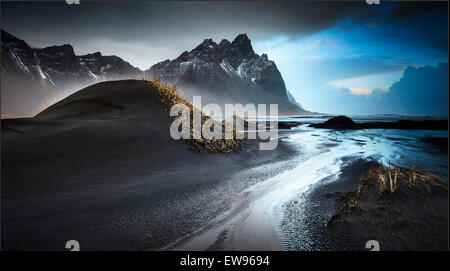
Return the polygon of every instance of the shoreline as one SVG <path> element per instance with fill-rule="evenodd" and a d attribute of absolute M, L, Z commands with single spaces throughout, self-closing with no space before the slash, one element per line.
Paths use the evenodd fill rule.
<path fill-rule="evenodd" d="M 227 210 L 242 190 L 287 168 L 293 151 L 282 144 L 274 151 L 258 151 L 256 143 L 236 153 L 221 155 L 190 151 L 186 143 L 171 141 L 171 148 L 176 152 L 155 155 L 150 149 L 155 145 L 143 140 L 135 140 L 130 144 L 126 138 L 111 151 L 104 151 L 111 146 L 92 145 L 88 147 L 93 152 L 86 158 L 83 149 L 62 144 L 62 142 L 82 140 L 79 135 L 87 126 L 74 127 L 69 134 L 57 133 L 43 140 L 65 148 L 64 153 L 67 157 L 61 157 L 61 148 L 51 148 L 29 136 L 30 130 L 14 139 L 10 138 L 24 147 L 19 153 L 11 140 L 2 146 L 2 193 L 4 206 L 8 206 L 2 214 L 3 231 L 2 246 L 4 250 L 64 250 L 65 241 L 73 239 L 78 240 L 85 250 L 157 250 L 202 227 L 212 219 Z M 41 160 L 30 165 L 29 160 L 40 156 L 43 151 L 48 155 L 60 159 L 49 161 Z M 79 164 L 83 169 L 79 172 L 73 172 L 73 164 Z M 278 161 L 279 166 L 266 171 L 273 161 Z M 94 125 L 102 126 L 109 122 L 98 122 Z M 241 171 L 248 171 L 247 176 L 242 176 Z M 32 130 L 39 129 L 42 125 L 38 124 Z M 26 191 L 19 194 L 14 191 Z"/>
<path fill-rule="evenodd" d="M 250 185 L 274 175 L 285 168 L 259 174 L 246 179 L 241 178 L 234 173 L 279 161 L 288 161 L 295 152 L 281 144 L 273 151 L 259 151 L 257 144 L 249 144 L 242 150 L 226 154 L 191 151 L 192 146 L 181 140 L 173 140 L 169 135 L 170 118 L 165 104 L 161 103 L 159 93 L 145 82 L 137 80 L 127 80 L 101 83 L 80 91 L 67 99 L 64 103 L 77 102 L 80 113 L 74 115 L 70 109 L 58 104 L 53 107 L 52 118 L 44 119 L 39 118 L 2 120 L 2 201 L 4 208 L 2 212 L 2 248 L 6 250 L 65 250 L 66 240 L 78 240 L 83 250 L 147 250 L 158 249 L 195 230 L 227 209 L 237 194 Z"/>
<path fill-rule="evenodd" d="M 250 185 L 238 192 L 228 208 L 211 220 L 205 225 L 169 244 L 159 249 L 162 250 L 178 250 L 183 251 L 192 250 L 196 251 L 201 250 L 241 250 L 245 251 L 254 250 L 282 250 L 282 245 L 276 230 L 275 220 L 269 206 L 267 206 L 266 201 L 262 198 L 273 185 L 274 181 L 280 176 L 296 168 L 298 161 L 298 154 L 297 150 L 288 144 L 280 140 L 278 144 L 283 149 L 288 149 L 289 157 L 283 160 L 255 166 L 249 169 L 234 172 L 230 182 L 236 183 L 246 179 L 250 180 Z M 282 132 L 280 139 L 285 138 L 289 133 Z M 255 182 L 255 177 L 260 180 Z"/>
<path fill-rule="evenodd" d="M 278 148 L 273 151 L 259 151 L 257 144 L 249 144 L 241 151 L 220 155 L 204 152 L 194 152 L 186 142 L 175 141 L 168 136 L 169 118 L 157 96 L 146 97 L 145 107 L 153 110 L 134 116 L 135 101 L 127 101 L 121 112 L 130 112 L 129 118 L 116 117 L 118 112 L 101 111 L 105 119 L 2 120 L 2 169 L 2 188 L 4 204 L 9 206 L 3 213 L 3 230 L 2 247 L 7 250 L 63 250 L 66 240 L 78 240 L 84 250 L 284 250 L 345 249 L 345 240 L 327 244 L 327 234 L 320 232 L 327 217 L 334 213 L 334 201 L 344 193 L 354 189 L 359 179 L 354 163 L 354 157 L 378 160 L 385 162 L 408 158 L 415 159 L 418 150 L 428 151 L 422 160 L 430 169 L 435 161 L 435 148 L 442 148 L 442 140 L 422 140 L 432 132 L 424 132 L 419 135 L 412 131 L 386 130 L 382 135 L 375 131 L 334 131 L 312 128 L 302 125 L 300 129 L 280 130 Z M 137 89 L 128 89 L 142 95 L 140 82 L 117 82 L 117 88 L 123 84 L 136 84 Z M 106 97 L 122 102 L 122 94 L 113 89 Z M 308 211 L 304 214 L 298 213 L 299 207 Z M 329 194 L 314 193 L 328 190 Z M 443 168 L 439 163 L 434 170 Z M 342 183 L 346 173 L 349 177 Z M 142 99 L 136 103 L 141 106 Z"/>
<path fill-rule="evenodd" d="M 317 130 L 304 130 L 297 133 L 293 131 L 289 132 L 289 138 L 299 149 L 296 166 L 249 188 L 246 197 L 240 202 L 236 203 L 239 207 L 237 211 L 229 213 L 207 229 L 203 229 L 195 234 L 190 242 L 186 241 L 176 249 L 185 250 L 194 249 L 200 245 L 201 249 L 224 250 L 349 250 L 349 245 L 344 234 L 331 237 L 325 226 L 338 209 L 338 201 L 344 194 L 357 190 L 361 174 L 365 174 L 371 166 L 377 165 L 378 148 L 382 148 L 384 142 L 364 133 L 364 138 L 354 139 L 354 135 L 347 132 L 337 132 L 342 138 L 334 144 L 329 143 L 335 141 L 336 133 L 325 131 L 319 135 Z M 389 151 L 382 156 L 385 162 L 398 157 L 396 152 Z M 365 243 L 360 247 L 363 251 Z M 390 134 L 385 136 L 390 139 Z M 367 143 L 370 147 L 364 147 Z M 361 152 L 362 148 L 366 151 Z"/>
<path fill-rule="evenodd" d="M 353 157 L 346 157 L 344 160 L 337 177 L 332 177 L 332 179 L 324 179 L 313 186 L 303 195 L 299 195 L 293 200 L 286 205 L 286 216 L 284 222 L 286 224 L 285 231 L 296 236 L 297 240 L 302 240 L 302 243 L 292 242 L 287 241 L 286 246 L 286 250 L 296 250 L 319 251 L 324 250 L 328 251 L 341 250 L 345 250 L 347 244 L 345 239 L 338 235 L 331 237 L 326 227 L 328 222 L 339 208 L 338 200 L 344 195 L 357 189 L 359 182 L 359 177 L 367 171 L 372 166 L 376 164 L 376 162 Z M 362 250 L 365 244 L 361 244 Z"/>
<path fill-rule="evenodd" d="M 292 161 L 295 166 L 250 187 L 243 192 L 243 196 L 227 214 L 220 218 L 207 229 L 203 229 L 180 244 L 176 244 L 171 247 L 177 250 L 206 250 L 211 248 L 217 250 L 242 250 L 246 251 L 265 250 L 284 250 L 283 230 L 281 224 L 284 211 L 284 206 L 299 195 L 303 195 L 308 192 L 311 187 L 325 178 L 332 177 L 339 172 L 341 162 L 340 158 L 343 153 L 343 149 L 332 152 L 327 148 L 322 147 L 321 139 L 316 137 L 313 131 L 298 134 L 304 137 L 305 142 L 300 144 L 297 140 L 290 137 L 285 143 L 293 149 L 299 150 L 297 157 L 293 157 Z M 291 137 L 296 132 L 290 132 Z"/>
<path fill-rule="evenodd" d="M 298 197 L 294 201 L 287 205 L 287 216 L 284 222 L 294 224 L 294 228 L 290 227 L 291 233 L 297 233 L 296 238 L 303 243 L 294 242 L 287 245 L 287 250 L 330 251 L 365 251 L 366 242 L 370 240 L 378 240 L 382 250 L 440 250 L 446 247 L 447 241 L 442 242 L 441 237 L 445 236 L 448 223 L 448 204 L 445 208 L 448 198 L 441 193 L 447 195 L 448 190 L 441 191 L 436 194 L 421 194 L 424 190 L 413 192 L 408 191 L 399 179 L 401 191 L 396 191 L 391 194 L 387 191 L 383 197 L 372 191 L 373 187 L 368 190 L 356 201 L 352 198 L 360 188 L 361 176 L 367 176 L 369 169 L 377 168 L 381 165 L 375 161 L 350 158 L 343 165 L 339 177 L 335 180 L 330 182 L 326 181 L 320 182 L 313 186 L 302 198 Z M 296 220 L 293 216 L 302 218 Z M 406 225 L 403 221 L 409 221 Z M 284 230 L 289 231 L 289 227 Z M 434 237 L 436 233 L 439 237 Z M 444 181 L 448 185 L 448 181 Z"/>

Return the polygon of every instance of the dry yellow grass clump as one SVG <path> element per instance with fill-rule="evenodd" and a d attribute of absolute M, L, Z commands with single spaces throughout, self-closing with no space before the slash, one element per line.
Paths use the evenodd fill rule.
<path fill-rule="evenodd" d="M 444 185 L 447 183 L 442 179 L 437 177 L 423 170 L 415 168 L 405 168 L 393 165 L 393 167 L 381 164 L 379 167 L 371 167 L 367 175 L 367 178 L 377 181 L 379 185 L 378 190 L 380 194 L 387 192 L 394 193 L 400 185 L 405 185 L 416 190 L 420 192 L 431 192 L 431 185 Z M 362 175 L 361 180 L 361 184 L 364 184 L 365 179 Z"/>
<path fill-rule="evenodd" d="M 398 193 L 405 195 L 405 194 L 417 196 L 421 198 L 427 195 L 431 195 L 433 191 L 448 191 L 448 183 L 444 180 L 433 175 L 423 170 L 415 168 L 406 168 L 397 166 L 387 167 L 382 164 L 376 167 L 370 167 L 367 174 L 360 177 L 360 183 L 356 192 L 347 193 L 342 199 L 342 204 L 334 216 L 334 219 L 342 215 L 347 210 L 357 207 L 360 203 L 361 199 L 367 199 L 372 195 L 378 193 L 380 199 L 386 199 L 383 195 L 397 195 L 401 197 Z"/>
<path fill-rule="evenodd" d="M 205 139 L 203 138 L 195 139 L 193 135 L 194 131 L 192 122 L 194 110 L 200 111 L 196 108 L 189 101 L 179 94 L 176 85 L 167 84 L 161 81 L 157 77 L 150 80 L 146 80 L 149 84 L 156 88 L 159 92 L 162 103 L 166 104 L 170 109 L 173 105 L 180 104 L 187 105 L 190 111 L 190 137 L 189 141 L 197 150 L 201 152 L 205 151 L 220 154 L 232 152 L 241 149 L 241 145 L 236 138 L 236 130 L 233 128 L 233 139 Z M 222 138 L 225 138 L 225 123 L 213 120 L 215 121 L 214 125 L 222 125 Z M 203 113 L 201 122 L 203 123 L 211 118 Z"/>

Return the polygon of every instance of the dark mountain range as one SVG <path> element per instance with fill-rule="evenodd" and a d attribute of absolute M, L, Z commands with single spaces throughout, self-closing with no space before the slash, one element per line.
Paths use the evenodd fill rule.
<path fill-rule="evenodd" d="M 1 109 L 2 117 L 33 116 L 54 103 L 80 89 L 101 81 L 147 77 L 157 77 L 166 83 L 177 84 L 181 93 L 189 99 L 194 95 L 201 95 L 203 103 L 215 103 L 222 105 L 227 103 L 254 104 L 278 104 L 280 113 L 299 113 L 306 112 L 293 98 L 286 89 L 283 79 L 274 62 L 269 60 L 266 54 L 259 55 L 255 53 L 248 38 L 245 34 L 238 35 L 234 41 L 223 40 L 218 44 L 210 39 L 206 40 L 190 52 L 185 52 L 172 61 L 168 60 L 155 64 L 148 70 L 144 72 L 116 56 L 104 56 L 99 52 L 79 56 L 75 55 L 73 47 L 68 44 L 43 48 L 33 48 L 25 42 L 2 30 L 1 35 Z"/>
<path fill-rule="evenodd" d="M 296 104 L 290 101 L 283 79 L 274 62 L 269 60 L 266 54 L 259 55 L 254 52 L 250 41 L 246 34 L 240 34 L 231 42 L 224 39 L 218 44 L 211 39 L 207 39 L 190 52 L 185 51 L 180 56 L 173 60 L 166 60 L 156 64 L 146 71 L 146 77 L 157 77 L 164 82 L 177 85 L 183 94 L 189 98 L 195 95 L 200 95 L 205 103 L 214 102 L 219 104 L 232 103 L 239 103 L 244 104 L 250 103 L 278 104 L 280 112 L 289 113 L 300 113 L 305 111 Z"/>
<path fill-rule="evenodd" d="M 116 56 L 102 56 L 100 52 L 79 56 L 75 55 L 73 47 L 68 44 L 43 48 L 32 48 L 25 42 L 2 30 L 1 35 L 1 112 L 4 117 L 20 115 L 33 115 L 75 91 L 99 81 L 130 78 L 143 76 L 143 72 Z"/>

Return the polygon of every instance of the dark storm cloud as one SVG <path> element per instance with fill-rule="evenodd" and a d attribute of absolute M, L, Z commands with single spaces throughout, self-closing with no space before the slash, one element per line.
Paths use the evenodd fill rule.
<path fill-rule="evenodd" d="M 388 22 L 395 26 L 397 24 L 404 24 L 410 27 L 409 29 L 402 32 L 398 31 L 400 34 L 398 38 L 402 38 L 401 36 L 406 35 L 402 39 L 410 41 L 410 46 L 416 46 L 426 48 L 430 48 L 447 53 L 448 49 L 448 15 L 447 2 L 433 2 L 400 2 L 392 12 L 388 18 Z"/>
<path fill-rule="evenodd" d="M 64 35 L 61 31 L 75 32 L 81 36 L 99 36 L 106 35 L 110 38 L 121 39 L 134 38 L 160 39 L 167 36 L 180 35 L 188 35 L 200 32 L 208 33 L 223 32 L 243 32 L 239 29 L 255 32 L 256 38 L 277 34 L 286 34 L 295 35 L 308 33 L 331 26 L 338 20 L 365 4 L 358 2 L 329 3 L 293 2 L 197 2 L 83 2 L 79 5 L 68 5 L 61 1 L 42 3 L 5 3 L 2 22 L 5 27 L 19 29 L 32 28 L 28 31 L 37 30 L 55 31 Z"/>
<path fill-rule="evenodd" d="M 379 18 L 381 14 L 380 10 L 377 9 L 377 7 L 369 6 L 355 13 L 354 16 L 352 16 L 353 21 L 358 22 L 364 22 L 371 19 L 379 19 Z"/>
<path fill-rule="evenodd" d="M 205 38 L 212 38 L 219 41 L 223 38 L 232 39 L 239 33 L 247 33 L 252 40 L 264 39 L 279 35 L 287 35 L 291 37 L 299 37 L 331 26 L 341 19 L 365 5 L 363 2 L 318 3 L 304 2 L 159 2 L 91 2 L 81 1 L 81 5 L 68 5 L 62 1 L 57 2 L 35 3 L 26 2 L 18 3 L 2 3 L 2 28 L 36 46 L 45 46 L 54 44 L 69 43 L 73 44 L 75 49 L 83 52 L 100 50 L 106 46 L 114 47 L 116 42 L 122 44 L 116 46 L 125 50 L 123 43 L 133 44 L 135 52 L 139 50 L 137 46 L 153 48 L 155 57 L 151 60 L 162 60 L 155 55 L 174 57 L 183 51 L 191 49 Z M 95 39 L 99 47 L 95 47 Z"/>
<path fill-rule="evenodd" d="M 410 67 L 406 69 L 403 76 L 400 81 L 392 85 L 388 94 L 387 101 L 400 112 L 404 114 L 435 115 L 448 115 L 448 63 L 441 63 L 436 67 L 428 66 L 417 68 Z"/>
<path fill-rule="evenodd" d="M 427 15 L 435 15 L 436 13 L 440 13 L 447 10 L 448 2 L 444 1 L 407 1 L 403 2 L 400 2 L 392 12 L 389 17 L 390 20 L 403 20 L 413 16 L 422 15 L 420 16 Z"/>
<path fill-rule="evenodd" d="M 447 52 L 448 48 L 448 31 L 447 27 L 448 17 L 448 3 L 443 1 L 404 1 L 402 2 L 384 2 L 379 5 L 369 5 L 355 12 L 351 17 L 355 24 L 381 27 L 383 30 L 381 34 L 386 41 L 398 43 L 403 43 L 409 47 L 431 48 L 443 52 Z"/>
<path fill-rule="evenodd" d="M 398 21 L 407 20 L 417 16 L 430 16 L 441 15 L 447 12 L 448 2 L 444 1 L 414 1 L 383 2 L 381 5 L 368 5 L 353 15 L 352 18 L 355 22 L 361 22 L 369 20 L 375 20 L 379 21 L 384 20 L 388 22 L 393 21 Z M 384 17 L 382 9 L 388 10 L 388 16 Z"/>
<path fill-rule="evenodd" d="M 358 25 L 367 23 L 383 25 L 380 37 L 389 42 L 404 43 L 410 46 L 432 47 L 443 52 L 447 50 L 447 31 L 442 22 L 447 20 L 446 9 L 442 7 L 447 2 L 430 3 L 412 2 L 402 3 L 383 2 L 379 5 L 367 5 L 364 1 L 350 2 L 341 1 L 331 2 L 292 2 L 245 2 L 241 1 L 227 2 L 177 2 L 173 1 L 159 2 L 93 2 L 81 1 L 81 5 L 68 5 L 62 0 L 55 2 L 18 2 L 2 2 L 2 28 L 24 40 L 37 48 L 57 44 L 69 43 L 74 46 L 76 53 L 82 54 L 100 51 L 105 54 L 115 54 L 141 68 L 147 68 L 157 62 L 169 58 L 175 58 L 182 52 L 193 48 L 206 38 L 212 38 L 216 41 L 226 38 L 230 40 L 240 33 L 247 33 L 253 42 L 268 40 L 273 37 L 283 35 L 293 39 L 332 27 L 346 18 L 353 18 L 353 23 L 343 30 L 349 31 Z M 433 17 L 436 12 L 446 13 L 436 19 L 423 18 L 429 15 Z"/>

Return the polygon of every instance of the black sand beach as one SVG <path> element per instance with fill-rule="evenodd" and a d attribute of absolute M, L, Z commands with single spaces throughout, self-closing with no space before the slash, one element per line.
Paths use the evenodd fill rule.
<path fill-rule="evenodd" d="M 30 119 L 2 119 L 2 246 L 3 250 L 64 250 L 66 240 L 79 240 L 82 250 L 148 250 L 157 249 L 179 238 L 198 227 L 228 207 L 234 195 L 249 185 L 279 172 L 262 172 L 248 177 L 244 170 L 276 161 L 288 160 L 294 151 L 280 143 L 275 151 L 258 151 L 258 146 L 254 144 L 239 152 L 222 155 L 192 151 L 190 145 L 172 139 L 169 134 L 170 119 L 168 110 L 159 100 L 157 91 L 143 81 L 127 80 L 100 83 L 79 91 Z M 243 172 L 238 176 L 233 176 L 238 172 Z"/>
<path fill-rule="evenodd" d="M 377 164 L 371 161 L 366 161 L 349 157 L 342 168 L 340 176 L 336 181 L 330 182 L 324 180 L 311 188 L 306 194 L 299 195 L 297 199 L 289 203 L 286 207 L 288 211 L 285 220 L 291 220 L 295 227 L 295 232 L 298 236 L 298 240 L 302 240 L 302 243 L 291 243 L 286 246 L 291 250 L 345 250 L 349 245 L 344 235 L 333 235 L 327 228 L 328 222 L 340 207 L 339 199 L 344 195 L 357 189 L 359 182 L 359 178 L 372 166 Z M 300 208 L 305 211 L 300 216 L 297 211 Z M 340 234 L 355 234 L 343 230 Z M 358 248 L 364 249 L 365 242 Z M 295 206 L 301 203 L 301 206 Z"/>
<path fill-rule="evenodd" d="M 418 251 L 447 250 L 448 240 L 448 182 L 443 180 L 434 183 L 417 178 L 416 185 L 403 176 L 398 179 L 398 187 L 392 194 L 388 191 L 380 194 L 378 180 L 367 178 L 371 169 L 382 167 L 378 162 L 349 158 L 336 181 L 330 182 L 324 180 L 311 188 L 309 192 L 304 194 L 298 199 L 289 203 L 286 207 L 288 215 L 285 219 L 291 223 L 296 223 L 297 240 L 303 240 L 299 243 L 288 244 L 288 249 L 303 250 L 359 251 L 366 250 L 366 241 L 373 240 L 379 242 L 380 250 L 397 251 L 413 250 Z M 417 176 L 425 175 L 432 177 L 426 173 L 416 169 Z M 361 177 L 365 177 L 365 185 L 360 189 Z M 301 204 L 302 214 L 297 213 L 298 204 Z M 395 170 L 391 170 L 393 179 Z M 401 169 L 408 172 L 412 169 Z M 297 214 L 297 218 L 291 216 Z"/>
<path fill-rule="evenodd" d="M 407 193 L 392 201 L 399 207 L 391 208 L 389 204 L 382 203 L 387 213 L 408 212 L 408 219 L 417 219 L 415 226 L 407 229 L 408 242 L 393 238 L 391 243 L 378 231 L 387 225 L 373 191 L 359 201 L 369 206 L 368 213 L 350 210 L 341 216 L 335 216 L 359 187 L 361 177 L 379 162 L 361 158 L 365 150 L 375 157 L 386 148 L 391 149 L 400 142 L 407 148 L 415 147 L 426 148 L 428 155 L 424 162 L 444 153 L 444 137 L 430 137 L 427 132 L 416 142 L 406 134 L 380 135 L 375 132 L 361 133 L 362 129 L 329 132 L 304 126 L 301 130 L 288 130 L 296 125 L 281 123 L 277 149 L 270 151 L 260 151 L 256 142 L 246 142 L 241 150 L 224 154 L 201 152 L 186 141 L 177 141 L 170 138 L 169 128 L 171 124 L 167 104 L 162 103 L 159 91 L 145 80 L 125 80 L 100 83 L 79 91 L 32 118 L 2 120 L 2 249 L 7 250 L 64 250 L 67 240 L 78 240 L 82 250 L 153 250 L 170 249 L 248 250 L 271 249 L 304 250 L 364 250 L 365 242 L 371 239 L 382 241 L 382 249 L 397 250 L 442 249 L 442 242 L 421 242 L 420 237 L 433 235 L 436 229 L 442 237 L 442 225 L 448 224 L 448 210 L 441 206 L 441 202 L 448 202 L 448 196 L 430 196 L 424 201 Z M 284 212 L 281 221 L 276 221 L 274 208 L 283 203 Z M 430 215 L 435 219 L 430 227 L 423 227 Z M 416 218 L 413 211 L 420 207 L 424 208 Z M 339 174 L 334 173 L 336 161 L 341 161 L 337 169 Z M 424 234 L 414 234 L 414 230 L 424 230 Z"/>

